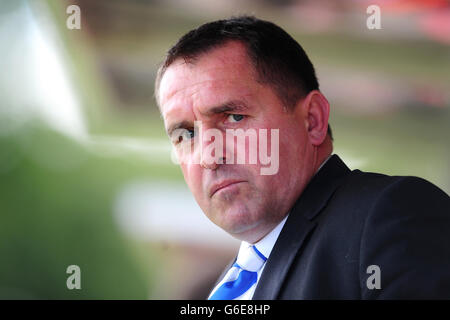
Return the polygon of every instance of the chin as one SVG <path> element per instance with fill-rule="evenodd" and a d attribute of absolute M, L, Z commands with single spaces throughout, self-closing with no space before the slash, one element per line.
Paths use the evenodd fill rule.
<path fill-rule="evenodd" d="M 259 220 L 254 217 L 246 205 L 240 206 L 234 205 L 218 213 L 221 216 L 217 218 L 218 223 L 215 223 L 227 232 L 235 236 L 239 234 L 243 233 L 255 228 L 259 224 Z"/>

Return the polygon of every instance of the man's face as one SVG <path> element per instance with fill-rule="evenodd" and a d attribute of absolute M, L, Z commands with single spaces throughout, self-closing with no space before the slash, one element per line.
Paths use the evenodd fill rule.
<path fill-rule="evenodd" d="M 159 101 L 166 128 L 169 132 L 175 126 L 190 130 L 188 135 L 172 137 L 176 148 L 184 177 L 198 204 L 210 220 L 238 239 L 250 242 L 256 242 L 271 230 L 284 217 L 302 191 L 312 174 L 311 160 L 312 152 L 307 140 L 307 132 L 301 102 L 294 111 L 286 111 L 278 97 L 270 86 L 257 81 L 257 75 L 247 55 L 244 45 L 238 42 L 229 42 L 200 56 L 194 63 L 186 63 L 181 59 L 174 62 L 166 71 L 161 81 L 159 93 Z M 268 155 L 272 149 L 270 135 L 271 129 L 279 129 L 279 164 L 278 173 L 271 175 L 261 175 L 261 168 L 268 165 L 262 165 L 260 159 L 255 164 L 229 164 L 225 158 L 225 163 L 206 164 L 199 160 L 212 140 L 192 135 L 194 128 L 194 121 L 201 121 L 203 135 L 209 129 L 214 128 L 223 133 L 224 157 L 226 158 L 230 150 L 225 140 L 227 129 L 254 129 L 258 133 L 262 129 L 268 129 Z M 192 151 L 181 153 L 187 145 L 192 146 Z M 247 154 L 250 150 L 248 144 L 244 147 Z"/>

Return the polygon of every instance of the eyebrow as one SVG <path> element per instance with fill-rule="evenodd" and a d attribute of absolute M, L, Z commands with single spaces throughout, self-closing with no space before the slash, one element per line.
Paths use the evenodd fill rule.
<path fill-rule="evenodd" d="M 190 121 L 185 121 L 187 120 L 179 122 L 178 122 L 170 126 L 167 131 L 168 136 L 170 137 L 174 131 L 178 129 L 185 128 L 193 127 L 193 123 Z"/>
<path fill-rule="evenodd" d="M 246 103 L 240 100 L 232 100 L 216 106 L 215 106 L 204 112 L 204 115 L 209 116 L 222 113 L 229 112 L 241 112 L 249 109 Z M 184 121 L 177 122 L 169 126 L 167 131 L 168 137 L 176 130 L 182 128 L 186 128 L 193 127 L 193 123 L 191 121 L 183 120 Z"/>
<path fill-rule="evenodd" d="M 235 112 L 248 110 L 249 108 L 246 104 L 246 103 L 240 100 L 232 100 L 211 108 L 207 111 L 206 110 L 205 115 L 211 115 L 218 114 L 226 112 Z"/>

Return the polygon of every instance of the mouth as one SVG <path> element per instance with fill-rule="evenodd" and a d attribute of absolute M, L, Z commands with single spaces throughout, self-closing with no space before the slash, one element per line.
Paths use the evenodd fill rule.
<path fill-rule="evenodd" d="M 213 185 L 213 186 L 211 189 L 210 197 L 211 197 L 216 193 L 224 189 L 235 185 L 246 181 L 236 180 L 226 180 L 228 181 L 224 181 L 218 184 Z"/>

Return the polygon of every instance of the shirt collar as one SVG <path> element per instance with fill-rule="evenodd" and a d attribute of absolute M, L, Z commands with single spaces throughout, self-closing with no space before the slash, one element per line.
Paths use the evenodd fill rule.
<path fill-rule="evenodd" d="M 289 214 L 286 215 L 286 216 L 276 227 L 260 240 L 257 243 L 253 244 L 259 252 L 260 252 L 267 258 L 269 257 L 271 252 L 280 233 L 286 221 Z M 252 246 L 252 244 L 242 240 L 238 255 L 242 254 L 249 246 Z"/>
<path fill-rule="evenodd" d="M 319 171 L 325 164 L 332 156 L 332 154 L 330 154 L 322 163 L 319 167 L 317 171 L 316 170 L 316 175 Z"/>

